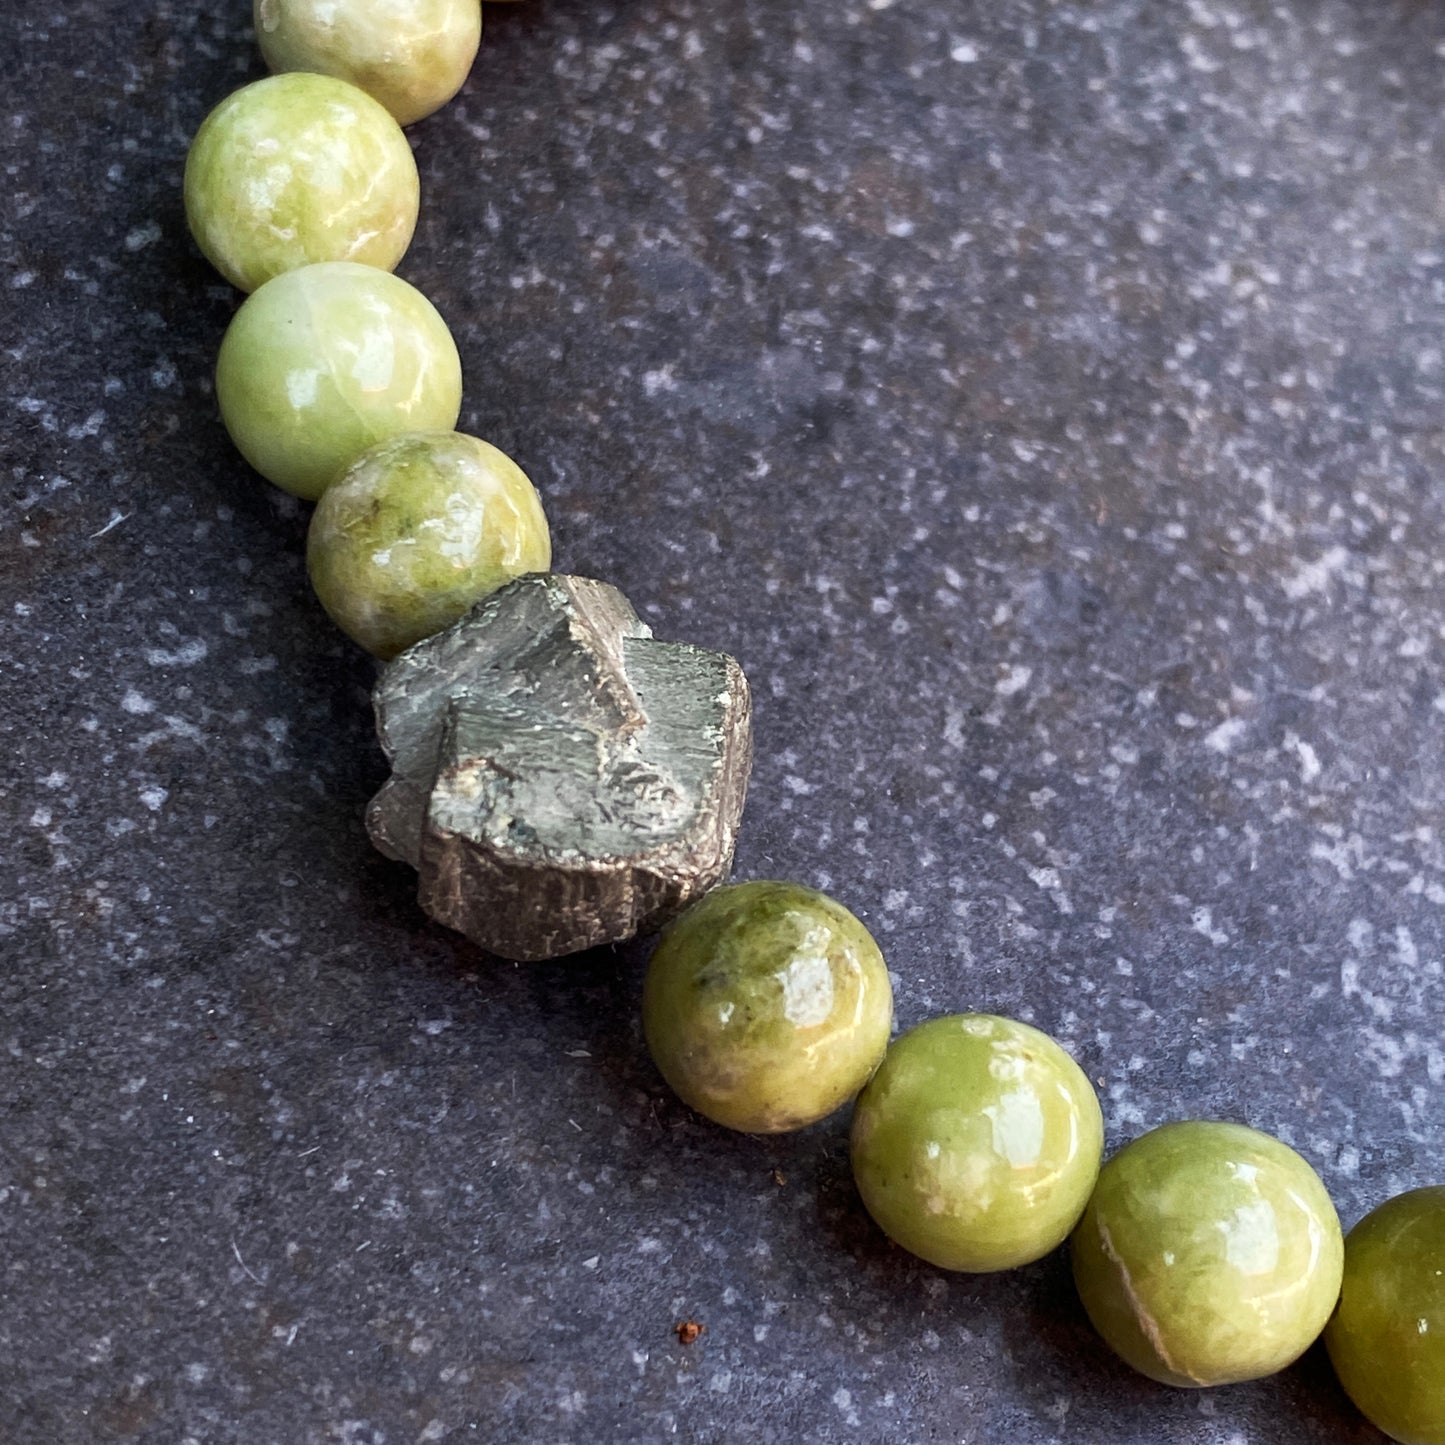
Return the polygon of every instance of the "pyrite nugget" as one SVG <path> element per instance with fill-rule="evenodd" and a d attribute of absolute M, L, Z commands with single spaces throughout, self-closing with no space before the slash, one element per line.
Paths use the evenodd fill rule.
<path fill-rule="evenodd" d="M 404 651 L 383 671 L 374 692 L 378 731 L 394 773 L 368 807 L 367 829 L 379 850 L 419 869 L 419 902 L 434 918 L 502 957 L 526 961 L 550 958 L 652 931 L 729 874 L 751 763 L 751 705 L 747 682 L 737 661 L 722 653 L 654 639 L 621 592 L 606 584 L 578 577 L 534 574 L 517 579 L 481 602 L 454 625 Z"/>

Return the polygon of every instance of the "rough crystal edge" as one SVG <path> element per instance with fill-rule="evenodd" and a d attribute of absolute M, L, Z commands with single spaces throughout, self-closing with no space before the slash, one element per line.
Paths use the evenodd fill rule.
<path fill-rule="evenodd" d="M 728 654 L 716 654 L 724 660 L 733 717 L 712 774 L 720 785 L 709 809 L 719 825 L 707 835 L 716 845 L 694 859 L 692 868 L 683 873 L 675 864 L 690 848 L 677 838 L 641 853 L 571 861 L 564 858 L 501 859 L 446 845 L 451 841 L 424 828 L 418 894 L 422 907 L 436 920 L 463 933 L 491 953 L 518 962 L 544 961 L 655 932 L 730 874 L 753 759 L 751 690 L 739 663 Z M 539 935 L 535 924 L 507 917 L 508 905 L 536 908 L 539 902 L 551 908 L 559 926 Z M 462 900 L 481 895 L 496 899 L 500 916 L 485 931 L 473 925 Z M 597 863 L 611 863 L 613 872 L 599 876 Z"/>

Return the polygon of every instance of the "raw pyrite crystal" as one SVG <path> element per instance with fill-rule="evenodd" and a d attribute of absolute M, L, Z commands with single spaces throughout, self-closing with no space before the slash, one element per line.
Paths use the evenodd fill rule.
<path fill-rule="evenodd" d="M 373 692 L 379 735 L 394 772 L 368 809 L 368 831 L 379 850 L 419 869 L 419 902 L 434 918 L 502 957 L 530 961 L 558 956 L 654 930 L 729 873 L 751 762 L 750 694 L 740 666 L 729 656 L 689 645 L 656 641 L 619 590 L 591 579 L 535 574 L 519 578 L 485 599 L 450 628 L 407 649 L 384 670 Z"/>

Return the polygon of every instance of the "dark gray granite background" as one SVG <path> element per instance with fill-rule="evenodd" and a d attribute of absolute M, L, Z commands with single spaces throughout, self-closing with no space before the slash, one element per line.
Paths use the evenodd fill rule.
<path fill-rule="evenodd" d="M 1348 1224 L 1391 1192 L 1444 1176 L 1445 534 L 1445 11 L 1427 0 L 796 0 L 539 0 L 489 8 L 482 58 L 459 102 L 414 130 L 424 185 L 423 224 L 402 269 L 452 321 L 468 373 L 463 425 L 516 455 L 545 493 L 560 566 L 619 583 L 659 632 L 734 651 L 754 679 L 759 750 L 738 875 L 795 877 L 833 890 L 876 929 L 895 972 L 900 1025 L 962 1007 L 1016 1013 L 1059 1035 L 1100 1082 L 1112 1144 L 1181 1114 L 1240 1118 L 1282 1135 L 1319 1166 Z M 770 1441 L 1284 1445 L 1370 1441 L 1316 1353 L 1272 1382 L 1177 1394 L 1132 1377 L 1090 1333 L 1060 1256 L 1003 1278 L 947 1277 L 893 1250 L 863 1215 L 847 1171 L 845 1117 L 781 1140 L 727 1136 L 670 1098 L 640 1045 L 640 948 L 532 968 L 496 963 L 419 916 L 406 873 L 369 850 L 359 816 L 385 769 L 368 728 L 369 663 L 333 630 L 307 591 L 303 510 L 247 473 L 219 427 L 208 372 L 234 300 L 186 238 L 178 192 L 186 141 L 212 103 L 259 70 L 241 2 L 78 0 L 0 14 L 0 450 L 0 1435 L 8 1445 L 420 1445 L 424 1442 Z M 690 1316 L 708 1333 L 684 1348 L 671 1327 Z"/>

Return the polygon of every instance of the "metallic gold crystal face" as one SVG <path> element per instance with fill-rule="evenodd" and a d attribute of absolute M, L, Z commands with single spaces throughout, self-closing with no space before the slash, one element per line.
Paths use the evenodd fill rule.
<path fill-rule="evenodd" d="M 447 629 L 410 647 L 386 667 L 374 691 L 378 734 L 394 771 L 368 809 L 368 830 L 380 850 L 419 869 L 418 900 L 433 917 L 506 959 L 543 960 L 656 930 L 729 872 L 751 761 L 750 693 L 738 663 L 721 653 L 654 639 L 620 591 L 592 579 L 532 573 L 501 587 Z"/>
<path fill-rule="evenodd" d="M 357 87 L 323 75 L 295 74 L 270 77 L 238 90 L 216 107 L 202 124 L 187 159 L 183 192 L 189 225 L 200 249 L 225 277 L 242 290 L 252 291 L 277 275 L 317 261 L 352 261 L 391 271 L 405 253 L 417 222 L 420 182 L 410 147 L 398 124 L 383 107 Z"/>
<path fill-rule="evenodd" d="M 1176 1386 L 1212 1386 L 1254 1379 L 1276 1372 L 1296 1360 L 1320 1334 L 1340 1293 L 1343 1247 L 1337 1214 L 1320 1178 L 1304 1159 L 1277 1139 L 1240 1125 L 1215 1122 L 1184 1122 L 1163 1126 L 1131 1142 L 1108 1162 L 1073 1240 L 1073 1269 L 1083 1304 L 1101 1335 L 1125 1361 L 1151 1378 Z"/>
<path fill-rule="evenodd" d="M 1344 1277 L 1339 1304 L 1325 1332 L 1327 1350 L 1345 1391 L 1373 1425 L 1403 1445 L 1445 1445 L 1445 1187 L 1435 1186 L 1408 1191 L 1379 1206 L 1354 1227 L 1345 1241 Z"/>
<path fill-rule="evenodd" d="M 386 440 L 362 454 L 323 495 L 310 524 L 307 565 L 318 597 L 335 623 L 368 650 L 385 660 L 456 621 L 480 600 L 520 574 L 547 571 L 551 557 L 549 531 L 538 494 L 523 471 L 498 449 L 470 436 L 451 432 L 412 434 Z"/>
<path fill-rule="evenodd" d="M 272 72 L 313 71 L 346 80 L 366 91 L 404 125 L 434 112 L 455 95 L 467 77 L 478 48 L 482 25 L 480 0 L 273 0 L 255 0 L 254 19 L 258 42 Z"/>
<path fill-rule="evenodd" d="M 798 1128 L 826 1117 L 855 1095 L 875 1069 L 887 1044 L 892 1020 L 891 986 L 881 952 L 863 924 L 837 901 L 802 885 L 761 881 L 716 889 L 668 929 L 653 955 L 644 990 L 644 1028 L 651 1053 L 666 1081 L 687 1104 L 714 1121 L 745 1132 L 770 1133 Z"/>
<path fill-rule="evenodd" d="M 359 454 L 382 439 L 411 431 L 452 431 L 460 412 L 461 370 L 456 347 L 443 319 L 419 291 L 391 274 L 363 265 L 325 263 L 289 272 L 267 283 L 244 303 L 231 322 L 218 358 L 216 386 L 223 419 L 238 449 L 261 475 L 298 496 L 314 501 Z"/>
<path fill-rule="evenodd" d="M 1026 1024 L 990 1015 L 957 1015 L 929 1020 L 895 1042 L 855 1107 L 851 1146 L 854 1175 L 866 1207 L 883 1230 L 902 1247 L 943 1268 L 972 1272 L 1002 1271 L 1038 1259 L 1061 1243 L 1082 1213 L 1098 1173 L 1103 1141 L 1102 1117 L 1092 1086 L 1075 1061 L 1051 1038 Z"/>

